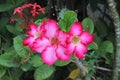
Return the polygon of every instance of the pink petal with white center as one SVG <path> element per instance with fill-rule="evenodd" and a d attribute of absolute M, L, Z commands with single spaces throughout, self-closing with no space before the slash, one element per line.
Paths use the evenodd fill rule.
<path fill-rule="evenodd" d="M 29 23 L 30 31 L 29 30 L 28 35 L 32 35 L 31 36 L 35 35 L 36 31 L 37 33 L 37 28 L 35 24 L 31 23 L 30 25 Z"/>
<path fill-rule="evenodd" d="M 85 46 L 85 45 L 80 43 L 77 47 L 76 45 L 75 52 L 76 56 L 79 58 L 84 58 L 85 56 L 84 55 L 87 51 L 87 46 Z"/>
<path fill-rule="evenodd" d="M 31 36 L 28 36 L 27 38 L 22 41 L 24 42 L 22 42 L 24 46 L 28 46 L 26 45 L 30 46 L 32 45 L 32 44 L 35 40 L 35 38 Z"/>
<path fill-rule="evenodd" d="M 82 31 L 82 24 L 80 22 L 76 22 L 73 24 L 72 25 L 70 29 L 70 34 L 75 35 L 80 35 Z"/>
<path fill-rule="evenodd" d="M 54 64 L 58 59 L 56 55 L 55 49 L 52 47 L 47 47 L 42 53 L 42 61 L 47 64 L 50 65 Z"/>
<path fill-rule="evenodd" d="M 89 44 L 94 41 L 94 36 L 89 33 L 90 32 L 85 31 L 81 33 L 80 38 L 81 42 L 87 45 L 88 44 Z"/>
<path fill-rule="evenodd" d="M 70 55 L 72 55 L 73 51 L 74 53 L 75 45 L 73 43 L 69 43 L 67 46 L 67 50 L 66 50 L 65 54 Z"/>
<path fill-rule="evenodd" d="M 47 37 L 54 37 L 58 32 L 59 27 L 56 21 L 49 19 L 48 20 L 45 26 L 46 34 Z"/>
<path fill-rule="evenodd" d="M 40 38 L 36 39 L 36 40 L 33 44 L 32 48 L 34 52 L 36 52 L 40 53 L 48 46 L 50 46 L 50 41 L 46 38 L 42 37 L 44 38 Z"/>
<path fill-rule="evenodd" d="M 68 61 L 70 59 L 70 55 L 65 54 L 66 50 L 66 48 L 62 46 L 58 46 L 57 50 L 56 48 L 56 53 L 58 54 L 56 54 L 59 59 L 64 61 Z"/>

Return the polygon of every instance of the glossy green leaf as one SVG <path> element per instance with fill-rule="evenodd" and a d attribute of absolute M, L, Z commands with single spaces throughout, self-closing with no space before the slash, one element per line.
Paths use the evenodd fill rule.
<path fill-rule="evenodd" d="M 6 69 L 1 67 L 0 68 L 0 80 L 2 76 L 6 73 Z"/>
<path fill-rule="evenodd" d="M 93 19 L 87 18 L 86 18 L 82 21 L 83 29 L 90 32 L 91 33 L 93 33 L 94 29 L 94 24 L 92 20 Z"/>
<path fill-rule="evenodd" d="M 15 27 L 11 25 L 6 25 L 7 30 L 11 33 L 17 35 L 21 34 L 19 33 L 21 32 L 17 31 Z"/>
<path fill-rule="evenodd" d="M 55 70 L 53 66 L 49 66 L 44 64 L 45 65 L 42 65 L 35 70 L 34 76 L 35 80 L 43 80 L 51 76 L 52 74 Z"/>
<path fill-rule="evenodd" d="M 66 32 L 67 30 L 66 29 L 66 25 L 65 21 L 61 19 L 59 22 L 60 28 L 64 31 Z"/>
<path fill-rule="evenodd" d="M 66 32 L 67 31 L 69 31 L 69 29 L 74 22 L 78 21 L 77 16 L 77 14 L 73 11 L 66 11 L 66 12 L 63 19 L 60 19 L 58 23 L 59 23 L 61 29 Z"/>
<path fill-rule="evenodd" d="M 8 22 L 10 20 L 6 17 L 2 17 L 1 19 L 0 17 L 0 31 L 3 29 Z"/>
<path fill-rule="evenodd" d="M 23 71 L 27 71 L 31 69 L 32 67 L 33 66 L 29 63 L 24 63 L 26 64 L 21 65 L 21 68 Z"/>
<path fill-rule="evenodd" d="M 3 12 L 9 10 L 14 7 L 12 4 L 11 4 L 5 3 L 7 4 L 0 4 L 0 12 Z"/>
<path fill-rule="evenodd" d="M 0 65 L 7 67 L 17 67 L 19 65 L 14 61 L 15 55 L 15 50 L 11 48 L 11 49 L 4 53 L 5 54 L 0 55 Z"/>
<path fill-rule="evenodd" d="M 70 61 L 60 61 L 60 60 L 56 62 L 55 65 L 58 66 L 64 66 L 70 63 Z"/>
<path fill-rule="evenodd" d="M 43 63 L 41 59 L 40 55 L 34 55 L 31 57 L 31 61 L 30 61 L 34 67 L 38 67 L 42 65 Z"/>
<path fill-rule="evenodd" d="M 18 37 L 15 37 L 13 41 L 14 47 L 16 51 L 19 56 L 24 57 L 27 53 L 28 55 L 29 51 L 28 47 L 22 45 L 23 38 L 22 40 L 21 36 L 16 36 Z"/>

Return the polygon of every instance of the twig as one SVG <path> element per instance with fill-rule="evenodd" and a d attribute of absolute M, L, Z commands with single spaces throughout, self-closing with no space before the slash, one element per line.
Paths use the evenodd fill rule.
<path fill-rule="evenodd" d="M 106 68 L 102 67 L 94 66 L 94 68 L 105 71 L 107 71 L 111 72 L 113 70 Z"/>

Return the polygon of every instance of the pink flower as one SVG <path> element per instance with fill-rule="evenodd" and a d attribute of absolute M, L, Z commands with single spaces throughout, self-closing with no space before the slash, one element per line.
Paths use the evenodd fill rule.
<path fill-rule="evenodd" d="M 41 38 L 43 35 L 44 29 L 43 31 L 42 26 L 44 23 L 44 22 L 38 27 L 34 24 L 33 23 L 29 24 L 30 31 L 26 34 L 28 34 L 28 37 L 27 38 L 23 40 L 23 45 L 25 46 L 29 46 L 30 49 L 33 50 L 32 47 L 34 42 L 37 38 Z"/>
<path fill-rule="evenodd" d="M 85 56 L 86 51 L 87 53 L 87 45 L 91 43 L 92 41 L 93 43 L 94 38 L 95 37 L 88 32 L 87 31 L 83 31 L 82 26 L 83 25 L 79 22 L 75 22 L 71 27 L 69 32 L 69 36 L 71 37 L 68 38 L 67 45 L 67 50 L 66 54 L 68 55 L 72 55 L 70 54 L 75 53 L 75 55 L 79 58 L 84 58 Z"/>
<path fill-rule="evenodd" d="M 66 50 L 66 46 L 65 42 L 68 36 L 67 34 L 62 31 L 59 30 L 59 27 L 56 21 L 48 19 L 48 20 L 44 26 L 46 33 L 45 31 L 45 36 L 42 38 L 41 39 L 39 38 L 35 41 L 33 46 L 35 51 L 39 52 L 40 54 L 41 52 L 42 57 L 42 61 L 49 65 L 51 65 L 55 63 L 58 59 L 65 61 L 70 59 L 70 56 L 65 54 Z"/>

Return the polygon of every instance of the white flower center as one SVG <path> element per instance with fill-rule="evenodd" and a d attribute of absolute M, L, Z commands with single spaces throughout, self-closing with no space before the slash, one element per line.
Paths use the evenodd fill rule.
<path fill-rule="evenodd" d="M 39 32 L 36 32 L 35 34 L 35 38 L 41 37 L 40 36 Z"/>
<path fill-rule="evenodd" d="M 76 44 L 80 43 L 80 40 L 78 36 L 73 36 L 72 39 L 72 43 L 76 45 Z"/>

